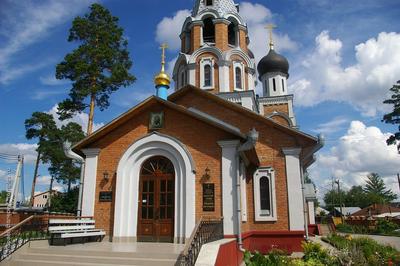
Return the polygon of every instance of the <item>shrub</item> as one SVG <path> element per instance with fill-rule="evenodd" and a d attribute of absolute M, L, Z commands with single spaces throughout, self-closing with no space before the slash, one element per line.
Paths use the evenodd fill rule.
<path fill-rule="evenodd" d="M 336 225 L 336 230 L 340 232 L 347 233 L 354 233 L 352 226 L 348 224 L 343 224 L 345 223 Z"/>
<path fill-rule="evenodd" d="M 399 228 L 400 227 L 396 224 L 388 220 L 379 220 L 377 224 L 376 233 L 381 234 L 389 234 L 393 232 L 395 230 Z"/>
<path fill-rule="evenodd" d="M 291 260 L 287 257 L 287 253 L 283 251 L 275 249 L 271 251 L 268 255 L 263 255 L 257 251 L 253 254 L 249 253 L 251 252 L 246 251 L 244 255 L 244 261 L 246 265 L 247 266 L 285 266 L 289 264 Z"/>
<path fill-rule="evenodd" d="M 303 242 L 302 246 L 304 251 L 304 261 L 308 263 L 307 265 L 337 265 L 335 258 L 329 255 L 328 251 L 321 246 L 320 244 L 312 242 Z"/>

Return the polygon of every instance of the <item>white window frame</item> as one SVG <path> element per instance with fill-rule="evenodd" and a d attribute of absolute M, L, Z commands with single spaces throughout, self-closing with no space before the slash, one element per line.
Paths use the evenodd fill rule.
<path fill-rule="evenodd" d="M 275 172 L 273 168 L 269 167 L 263 167 L 265 168 L 260 168 L 256 170 L 253 176 L 253 187 L 254 197 L 255 217 L 255 221 L 277 221 L 276 195 L 275 180 Z M 260 179 L 265 176 L 269 179 L 270 189 L 270 195 L 271 211 L 268 215 L 266 214 L 262 214 L 261 208 L 260 193 Z"/>
<path fill-rule="evenodd" d="M 234 61 L 233 64 L 233 66 L 234 88 L 235 91 L 244 91 L 246 86 L 245 85 L 245 79 L 244 64 L 242 62 L 238 61 Z M 236 68 L 240 68 L 241 70 L 241 78 L 242 88 L 240 88 L 236 87 Z"/>
<path fill-rule="evenodd" d="M 200 61 L 200 87 L 203 89 L 214 89 L 215 87 L 214 65 L 214 59 L 211 57 L 205 57 L 207 58 L 202 58 Z M 205 82 L 204 75 L 204 69 L 208 64 L 211 68 L 211 86 L 204 86 Z"/>

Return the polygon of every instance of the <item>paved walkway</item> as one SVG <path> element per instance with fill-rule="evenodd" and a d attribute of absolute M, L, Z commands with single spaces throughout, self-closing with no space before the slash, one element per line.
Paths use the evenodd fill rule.
<path fill-rule="evenodd" d="M 389 236 L 371 235 L 353 234 L 352 235 L 351 233 L 352 237 L 368 237 L 373 239 L 379 243 L 381 244 L 388 245 L 389 245 L 395 248 L 400 251 L 400 237 Z"/>
<path fill-rule="evenodd" d="M 322 242 L 321 236 L 316 236 L 312 237 L 309 237 L 310 241 L 317 243 L 318 243 L 324 248 L 328 250 L 331 254 L 335 254 L 336 251 L 337 253 L 337 249 L 328 243 L 323 241 Z"/>

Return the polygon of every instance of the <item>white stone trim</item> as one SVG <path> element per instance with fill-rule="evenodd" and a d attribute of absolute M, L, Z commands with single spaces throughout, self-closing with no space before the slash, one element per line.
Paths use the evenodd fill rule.
<path fill-rule="evenodd" d="M 253 176 L 253 187 L 254 197 L 255 217 L 255 221 L 277 221 L 276 193 L 275 178 L 275 172 L 273 168 L 269 167 L 264 167 L 256 170 Z M 260 187 L 259 182 L 262 177 L 266 177 L 269 179 L 270 189 L 270 194 L 271 212 L 268 214 L 263 214 L 261 209 L 260 192 Z"/>
<path fill-rule="evenodd" d="M 195 226 L 195 172 L 193 159 L 184 145 L 174 138 L 158 133 L 153 133 L 143 138 L 138 140 L 129 147 L 122 157 L 118 165 L 117 173 L 114 224 L 114 238 L 137 238 L 138 207 L 139 175 L 142 164 L 148 159 L 154 156 L 163 156 L 169 159 L 174 166 L 175 172 L 175 206 L 174 237 L 176 242 L 182 242 L 189 237 Z"/>
<path fill-rule="evenodd" d="M 198 257 L 196 261 L 195 266 L 214 266 L 216 262 L 218 256 L 219 250 L 221 246 L 230 242 L 236 241 L 236 239 L 228 238 L 224 239 L 223 239 L 212 242 L 202 245 Z"/>
<path fill-rule="evenodd" d="M 237 173 L 237 155 L 237 149 L 240 143 L 240 140 L 226 140 L 217 142 L 222 149 L 222 157 L 221 161 L 222 173 L 222 197 L 223 221 L 224 235 L 233 235 L 238 232 L 237 205 L 237 191 L 236 187 Z"/>
<path fill-rule="evenodd" d="M 83 149 L 82 151 L 85 155 L 85 163 L 84 180 L 82 198 L 82 216 L 94 216 L 94 211 L 96 195 L 97 168 L 98 160 L 98 156 L 101 149 L 93 148 L 91 149 Z"/>
<path fill-rule="evenodd" d="M 300 165 L 299 156 L 301 152 L 301 148 L 294 147 L 296 148 L 283 148 L 282 150 L 285 155 L 286 166 L 287 186 L 288 199 L 289 217 L 289 228 L 291 231 L 304 230 L 304 209 L 305 207 L 303 203 L 303 193 L 301 179 L 301 172 Z"/>
<path fill-rule="evenodd" d="M 233 79 L 234 85 L 234 90 L 237 91 L 241 91 L 245 90 L 246 86 L 245 81 L 245 73 L 244 68 L 245 70 L 244 64 L 240 61 L 234 61 L 233 64 L 233 73 L 234 81 Z M 242 88 L 237 87 L 236 80 L 236 68 L 239 68 L 241 71 L 241 82 Z"/>
<path fill-rule="evenodd" d="M 313 224 L 311 225 L 315 224 L 315 216 L 314 201 L 308 201 L 307 204 L 308 212 L 309 220 L 308 218 L 309 223 L 307 224 Z"/>
<path fill-rule="evenodd" d="M 215 88 L 215 84 L 214 67 L 214 58 L 210 57 L 205 57 L 200 59 L 200 88 L 205 89 L 211 89 Z M 209 86 L 205 86 L 204 70 L 207 65 L 209 65 L 211 69 L 211 85 Z"/>

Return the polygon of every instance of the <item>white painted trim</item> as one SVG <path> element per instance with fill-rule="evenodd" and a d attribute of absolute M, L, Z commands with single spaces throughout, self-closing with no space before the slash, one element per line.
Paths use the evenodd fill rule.
<path fill-rule="evenodd" d="M 237 173 L 238 166 L 237 165 L 237 149 L 240 143 L 240 140 L 227 140 L 217 142 L 222 149 L 222 157 L 221 161 L 222 173 L 222 199 L 224 235 L 234 235 L 238 230 L 238 225 L 237 212 L 238 208 L 237 203 L 237 191 L 236 187 Z"/>
<path fill-rule="evenodd" d="M 285 155 L 286 166 L 287 184 L 288 201 L 289 215 L 289 229 L 292 231 L 300 230 L 304 230 L 304 209 L 305 207 L 303 203 L 303 193 L 301 179 L 301 173 L 299 156 L 301 152 L 301 148 L 293 147 L 295 148 L 283 148 L 282 150 Z"/>
<path fill-rule="evenodd" d="M 204 57 L 206 58 L 201 58 L 200 63 L 200 88 L 205 89 L 211 89 L 215 88 L 215 84 L 214 67 L 214 58 L 210 57 Z M 211 85 L 209 86 L 205 86 L 204 70 L 207 65 L 210 66 L 211 70 Z"/>
<path fill-rule="evenodd" d="M 237 239 L 227 238 L 204 244 L 201 248 L 198 257 L 196 261 L 195 266 L 214 266 L 219 252 L 220 246 L 236 240 Z"/>
<path fill-rule="evenodd" d="M 309 223 L 310 224 L 315 224 L 315 216 L 314 201 L 309 201 L 307 202 L 309 221 L 308 219 Z"/>
<path fill-rule="evenodd" d="M 269 167 L 264 167 L 256 170 L 253 176 L 253 187 L 254 197 L 255 217 L 255 221 L 277 221 L 276 193 L 275 178 L 275 172 L 273 168 Z M 260 198 L 260 185 L 259 185 L 261 177 L 266 177 L 269 179 L 270 189 L 270 202 L 272 210 L 269 214 L 262 214 Z"/>
<path fill-rule="evenodd" d="M 98 160 L 98 156 L 100 152 L 100 149 L 95 148 L 93 149 L 83 149 L 82 151 L 85 155 L 85 164 L 84 181 L 82 199 L 82 216 L 94 216 L 94 210 L 96 195 L 97 168 Z"/>
<path fill-rule="evenodd" d="M 223 64 L 219 64 L 219 91 L 222 92 L 230 92 L 230 87 L 229 70 L 229 65 Z"/>
<path fill-rule="evenodd" d="M 114 224 L 114 237 L 119 238 L 137 238 L 138 205 L 139 177 L 142 164 L 148 159 L 154 156 L 163 156 L 169 159 L 174 166 L 175 172 L 175 209 L 174 232 L 174 237 L 179 243 L 190 237 L 195 225 L 195 171 L 193 159 L 184 145 L 174 138 L 155 132 L 133 143 L 127 150 L 122 157 L 118 165 L 117 173 Z"/>

